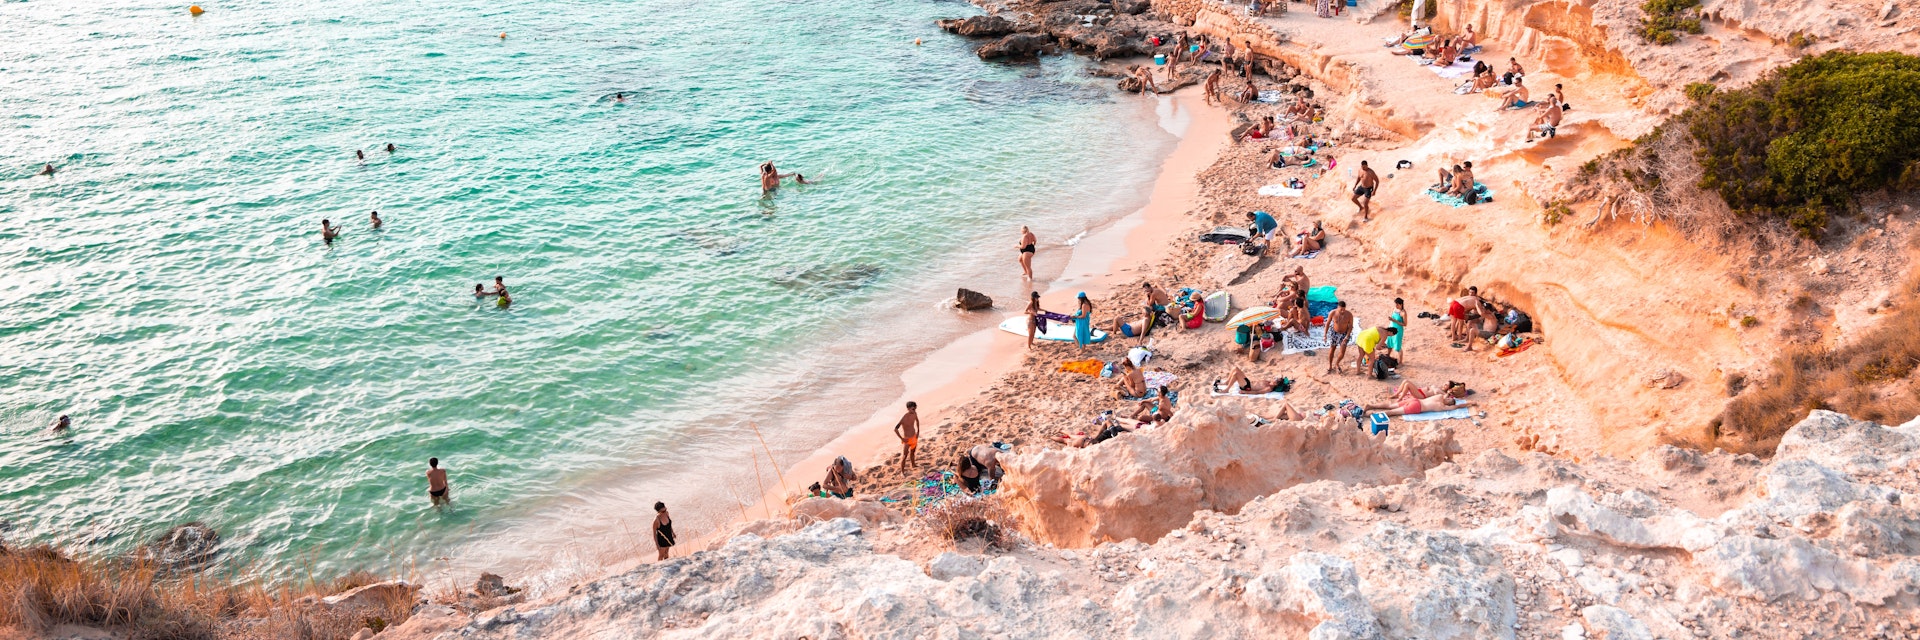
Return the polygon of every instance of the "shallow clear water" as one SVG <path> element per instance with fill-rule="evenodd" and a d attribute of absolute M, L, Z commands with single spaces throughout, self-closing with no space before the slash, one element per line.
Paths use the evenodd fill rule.
<path fill-rule="evenodd" d="M 203 520 L 224 532 L 231 566 L 260 569 L 406 566 L 512 532 L 510 547 L 527 558 L 605 542 L 613 527 L 553 534 L 551 522 L 632 517 L 618 526 L 641 531 L 655 496 L 696 499 L 745 482 L 757 422 L 775 454 L 789 461 L 866 416 L 898 381 L 886 375 L 978 322 L 939 309 L 958 283 L 1016 301 L 1024 295 L 1011 259 L 1017 224 L 1033 224 L 1048 246 L 1135 207 L 1170 140 L 1141 106 L 1080 75 L 1072 59 L 1025 67 L 982 63 L 931 20 L 977 12 L 963 3 L 930 0 L 525 2 L 206 1 L 207 14 L 191 19 L 180 2 L 0 2 L 0 385 L 0 517 L 14 525 L 7 537 L 123 549 L 182 521 Z M 754 165 L 769 158 L 820 183 L 760 198 Z M 429 509 L 421 476 L 431 455 L 453 469 L 454 507 Z M 514 292 L 511 310 L 474 301 L 471 287 L 501 274 Z M 692 528 L 734 508 L 705 504 L 682 513 Z M 346 225 L 346 236 L 327 248 L 316 233 L 323 217 Z M 75 416 L 71 435 L 50 436 L 45 427 L 61 412 Z M 387 219 L 385 231 L 369 230 L 368 210 Z M 32 175 L 47 161 L 62 168 L 53 178 Z"/>

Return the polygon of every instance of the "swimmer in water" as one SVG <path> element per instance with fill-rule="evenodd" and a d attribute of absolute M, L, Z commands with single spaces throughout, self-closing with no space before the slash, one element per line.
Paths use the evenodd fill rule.
<path fill-rule="evenodd" d="M 70 417 L 64 414 L 59 416 L 52 428 L 52 432 L 59 433 L 67 431 L 71 425 Z"/>
<path fill-rule="evenodd" d="M 512 301 L 509 294 L 503 289 L 499 292 L 496 304 L 497 307 L 503 309 L 507 308 L 511 305 Z"/>
<path fill-rule="evenodd" d="M 358 160 L 364 162 L 366 158 L 363 150 L 356 149 L 356 156 Z"/>
<path fill-rule="evenodd" d="M 383 220 L 379 216 L 377 211 L 372 211 L 370 214 L 371 225 L 374 230 L 378 230 L 382 228 L 383 224 Z"/>
<path fill-rule="evenodd" d="M 623 92 L 617 92 L 615 98 L 616 103 L 626 103 Z"/>
<path fill-rule="evenodd" d="M 338 228 L 332 226 L 329 220 L 323 218 L 322 223 L 322 234 L 323 242 L 330 246 L 333 240 L 341 235 Z"/>
<path fill-rule="evenodd" d="M 396 150 L 396 146 L 392 143 L 387 143 L 385 147 L 386 152 L 390 153 L 394 153 Z"/>
<path fill-rule="evenodd" d="M 494 280 L 495 285 L 494 289 L 490 292 L 492 295 L 507 296 L 508 291 L 501 276 L 496 276 Z"/>
<path fill-rule="evenodd" d="M 476 283 L 474 291 L 474 296 L 477 298 L 482 298 L 487 297 L 492 294 L 485 292 L 484 285 L 480 283 Z"/>
<path fill-rule="evenodd" d="M 760 165 L 760 176 L 763 194 L 770 194 L 779 188 L 781 180 L 790 177 L 795 178 L 797 184 L 813 184 L 798 173 L 780 174 L 771 160 Z"/>
<path fill-rule="evenodd" d="M 47 163 L 39 173 L 38 175 L 52 176 L 56 173 L 57 169 L 52 163 Z"/>

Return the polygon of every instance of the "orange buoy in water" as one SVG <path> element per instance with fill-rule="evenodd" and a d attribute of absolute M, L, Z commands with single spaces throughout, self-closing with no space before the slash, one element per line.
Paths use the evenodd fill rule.
<path fill-rule="evenodd" d="M 914 44 L 921 47 L 922 43 L 921 39 L 917 38 L 916 39 Z"/>
<path fill-rule="evenodd" d="M 498 35 L 500 39 L 506 39 L 508 35 L 504 32 Z"/>
<path fill-rule="evenodd" d="M 204 9 L 198 5 L 194 5 L 189 7 L 189 14 L 196 16 L 200 15 L 204 13 Z"/>

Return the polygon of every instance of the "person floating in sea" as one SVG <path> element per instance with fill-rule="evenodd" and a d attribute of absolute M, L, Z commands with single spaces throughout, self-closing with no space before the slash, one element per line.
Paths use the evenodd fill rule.
<path fill-rule="evenodd" d="M 899 420 L 894 428 L 894 432 L 901 442 L 903 447 L 900 471 L 905 472 L 913 465 L 917 464 L 917 449 L 919 438 L 920 420 L 917 414 L 917 403 L 909 400 L 906 404 L 906 412 Z"/>
<path fill-rule="evenodd" d="M 395 153 L 397 149 L 396 145 L 392 143 L 387 143 L 385 146 L 385 150 L 390 154 Z"/>
<path fill-rule="evenodd" d="M 52 176 L 56 173 L 57 169 L 52 163 L 46 163 L 38 175 Z"/>
<path fill-rule="evenodd" d="M 616 92 L 615 99 L 616 103 L 625 103 L 626 101 L 625 97 L 623 92 Z"/>
<path fill-rule="evenodd" d="M 372 211 L 370 214 L 370 219 L 371 225 L 374 230 L 378 230 L 382 228 L 383 224 L 383 220 L 379 216 L 377 211 Z"/>
<path fill-rule="evenodd" d="M 364 162 L 366 158 L 363 150 L 355 149 L 356 157 L 359 161 Z"/>
<path fill-rule="evenodd" d="M 446 470 L 440 467 L 438 457 L 431 457 L 429 461 L 429 469 L 426 475 L 429 485 L 429 492 L 430 502 L 437 506 L 447 504 L 449 500 L 449 484 Z"/>
<path fill-rule="evenodd" d="M 477 298 L 482 298 L 490 296 L 491 294 L 485 291 L 483 283 L 476 283 L 474 291 L 474 296 Z"/>
<path fill-rule="evenodd" d="M 1354 317 L 1344 301 L 1339 301 L 1334 309 L 1328 313 L 1326 336 L 1329 341 L 1328 351 L 1329 359 L 1328 374 L 1338 373 L 1340 359 L 1344 358 L 1348 345 L 1353 336 L 1354 324 Z"/>
<path fill-rule="evenodd" d="M 69 415 L 60 415 L 52 427 L 53 433 L 63 433 L 70 429 L 71 425 L 71 421 Z"/>
<path fill-rule="evenodd" d="M 334 239 L 341 235 L 339 228 L 333 227 L 328 219 L 322 219 L 322 235 L 323 241 L 326 245 L 330 246 Z"/>
<path fill-rule="evenodd" d="M 1019 260 L 1025 279 L 1030 280 L 1034 278 L 1032 267 L 1032 261 L 1037 248 L 1037 238 L 1027 226 L 1022 226 L 1019 244 Z"/>
<path fill-rule="evenodd" d="M 1358 207 L 1364 221 L 1370 221 L 1371 208 L 1370 207 L 1371 199 L 1377 190 L 1379 182 L 1377 174 L 1369 167 L 1367 162 L 1363 160 L 1360 164 L 1359 170 L 1353 190 L 1352 202 Z"/>
<path fill-rule="evenodd" d="M 652 528 L 654 539 L 658 552 L 658 561 L 666 561 L 669 556 L 669 549 L 677 543 L 677 539 L 672 527 L 672 520 L 666 506 L 663 502 L 657 502 L 654 506 L 656 513 Z"/>
<path fill-rule="evenodd" d="M 843 456 L 839 456 L 830 464 L 825 478 L 822 483 L 827 492 L 834 497 L 846 499 L 853 497 L 853 483 L 857 480 L 857 476 L 850 461 Z"/>

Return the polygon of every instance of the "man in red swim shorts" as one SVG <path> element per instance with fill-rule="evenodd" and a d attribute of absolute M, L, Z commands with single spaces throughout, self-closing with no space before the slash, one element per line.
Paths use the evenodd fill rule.
<path fill-rule="evenodd" d="M 1477 287 L 1469 287 L 1466 293 L 1461 297 L 1450 301 L 1448 311 L 1449 321 L 1449 339 L 1458 342 L 1465 341 L 1467 350 L 1471 351 L 1471 333 L 1468 329 L 1468 310 L 1478 308 L 1479 300 Z"/>

